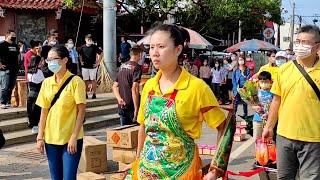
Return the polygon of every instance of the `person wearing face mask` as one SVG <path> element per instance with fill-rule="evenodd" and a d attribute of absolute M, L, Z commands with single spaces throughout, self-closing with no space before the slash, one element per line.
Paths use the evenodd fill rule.
<path fill-rule="evenodd" d="M 36 103 L 41 109 L 41 113 L 37 138 L 36 139 L 36 147 L 39 152 L 43 154 L 46 151 L 51 178 L 55 180 L 60 180 L 65 179 L 72 180 L 76 180 L 78 166 L 80 159 L 82 150 L 84 133 L 83 126 L 86 104 L 86 97 L 85 84 L 81 78 L 77 76 L 75 76 L 67 70 L 67 64 L 69 56 L 69 52 L 65 46 L 60 46 L 51 49 L 48 54 L 47 63 L 48 63 L 48 67 L 54 74 L 53 76 L 45 79 L 42 84 Z M 60 89 L 61 93 L 53 105 L 51 106 L 52 101 Z"/>
<path fill-rule="evenodd" d="M 250 51 L 249 50 L 246 56 L 246 65 L 250 70 L 250 77 L 252 77 L 254 75 L 255 69 L 256 64 L 255 63 L 252 57 L 252 52 Z"/>
<path fill-rule="evenodd" d="M 258 95 L 260 106 L 251 106 L 251 108 L 256 111 L 255 112 L 253 119 L 253 135 L 254 139 L 261 138 L 263 129 L 263 120 L 266 120 L 268 115 L 268 106 L 269 108 L 273 98 L 274 95 L 270 92 L 270 91 L 272 84 L 271 75 L 268 71 L 264 71 L 259 74 L 259 84 Z"/>
<path fill-rule="evenodd" d="M 51 29 L 49 33 L 48 32 L 49 35 L 48 34 L 48 39 L 43 42 L 43 46 L 48 45 L 50 44 L 50 40 L 51 41 L 49 36 L 50 36 L 51 35 L 56 37 L 56 41 L 58 38 L 58 34 L 59 35 L 58 31 L 55 29 Z M 53 46 L 58 47 L 59 46 L 59 42 L 57 41 L 55 42 L 57 43 L 53 43 Z"/>
<path fill-rule="evenodd" d="M 200 75 L 199 77 L 205 81 L 207 85 L 209 85 L 210 87 L 211 83 L 211 79 L 210 81 L 211 74 L 211 70 L 209 66 L 208 65 L 207 59 L 205 59 L 203 63 L 203 66 L 201 66 L 199 71 Z"/>
<path fill-rule="evenodd" d="M 196 77 L 198 76 L 198 67 L 195 65 L 193 60 L 191 60 L 193 59 L 189 60 L 190 69 L 189 70 L 190 74 L 191 74 Z"/>
<path fill-rule="evenodd" d="M 298 175 L 299 179 L 314 180 L 320 179 L 320 160 L 319 156 L 320 152 L 320 95 L 319 91 L 320 85 L 320 65 L 319 58 L 317 54 L 320 49 L 320 31 L 319 27 L 311 25 L 307 25 L 301 27 L 298 31 L 297 37 L 293 45 L 293 50 L 297 58 L 296 61 L 291 61 L 282 65 L 279 69 L 278 74 L 270 91 L 275 95 L 270 107 L 267 123 L 262 134 L 262 139 L 267 140 L 273 138 L 274 133 L 273 128 L 278 121 L 277 138 L 277 175 L 279 180 L 293 180 Z M 310 77 L 309 81 L 305 78 L 308 76 Z M 305 71 L 305 76 L 301 73 Z M 311 86 L 312 82 L 314 86 Z"/>
<path fill-rule="evenodd" d="M 41 87 L 42 82 L 45 78 L 40 68 L 41 64 L 41 57 L 37 55 L 33 55 L 30 59 L 28 65 L 27 77 L 28 87 L 28 96 L 27 105 L 28 123 L 30 128 L 32 128 L 32 133 L 34 134 L 38 133 L 38 124 L 40 119 L 41 109 L 40 107 L 35 104 Z"/>
<path fill-rule="evenodd" d="M 78 68 L 79 70 L 78 61 L 79 63 L 78 58 L 78 53 L 75 48 L 74 45 L 74 43 L 72 39 L 69 39 L 66 45 L 67 48 L 69 52 L 70 57 L 72 61 L 71 67 L 70 70 L 71 68 L 71 73 L 76 74 L 74 75 L 78 74 Z"/>
<path fill-rule="evenodd" d="M 28 82 L 28 75 L 27 77 L 28 71 L 28 67 L 31 57 L 36 55 L 40 55 L 40 52 L 39 41 L 37 41 L 31 40 L 29 44 L 30 44 L 30 49 L 25 55 L 24 61 L 25 75 L 26 82 Z"/>
<path fill-rule="evenodd" d="M 44 63 L 46 59 L 47 59 L 49 51 L 52 49 L 50 48 L 57 46 L 58 42 L 57 40 L 58 38 L 55 33 L 53 33 L 48 35 L 48 44 L 43 45 L 41 49 L 42 49 L 41 52 L 41 56 L 44 61 Z M 49 64 L 45 63 L 44 64 L 42 71 L 43 71 L 45 77 L 48 78 L 46 77 L 50 77 L 54 74 L 48 69 L 48 65 Z"/>
<path fill-rule="evenodd" d="M 93 35 L 89 34 L 85 36 L 85 38 L 86 44 L 82 46 L 79 52 L 79 56 L 80 62 L 82 66 L 82 76 L 84 81 L 85 81 L 87 89 L 87 93 L 89 90 L 89 85 L 91 81 L 92 83 L 92 99 L 96 99 L 96 93 L 97 81 L 96 83 L 97 72 L 98 66 L 99 66 L 103 56 L 102 51 L 100 48 L 93 43 L 92 36 Z"/>
<path fill-rule="evenodd" d="M 214 62 L 214 66 L 211 70 L 211 74 L 212 78 L 211 85 L 212 90 L 217 98 L 220 105 L 222 104 L 221 93 L 221 87 L 224 80 L 224 71 L 222 67 L 221 67 L 218 59 Z"/>
<path fill-rule="evenodd" d="M 268 64 L 265 65 L 261 67 L 257 73 L 252 76 L 252 79 L 257 80 L 258 80 L 258 78 L 259 74 L 263 71 L 267 71 L 271 73 L 272 77 L 273 80 L 275 76 L 276 77 L 274 73 L 275 72 L 276 72 L 278 68 L 275 63 L 275 58 L 276 54 L 275 52 L 271 52 L 268 58 Z"/>
<path fill-rule="evenodd" d="M 224 122 L 225 116 L 220 108 L 216 99 L 209 86 L 202 80 L 192 75 L 181 66 L 178 65 L 178 61 L 181 57 L 184 46 L 185 39 L 178 28 L 172 25 L 165 24 L 157 26 L 151 30 L 150 41 L 150 56 L 153 64 L 159 70 L 155 77 L 148 80 L 144 86 L 141 96 L 141 101 L 137 121 L 140 125 L 136 161 L 126 167 L 124 170 L 129 170 L 126 179 L 151 179 L 149 178 L 158 179 L 216 180 L 219 173 L 217 169 L 210 169 L 210 171 L 204 178 L 201 171 L 202 165 L 197 146 L 194 140 L 199 138 L 201 134 L 202 125 L 205 121 L 209 127 L 218 129 L 218 139 L 222 138 L 222 134 L 225 124 Z"/>
<path fill-rule="evenodd" d="M 4 109 L 11 107 L 11 97 L 12 91 L 16 83 L 19 67 L 18 63 L 20 59 L 20 54 L 18 46 L 15 41 L 16 41 L 16 35 L 15 31 L 11 30 L 9 30 L 6 35 L 6 37 L 5 41 L 1 42 L 0 45 L 0 75 L 1 95 L 0 99 L 1 103 L 1 108 Z"/>
<path fill-rule="evenodd" d="M 244 56 L 240 56 L 238 61 L 239 67 L 234 71 L 232 77 L 233 75 L 232 82 L 233 86 L 233 90 L 232 91 L 235 99 L 234 106 L 234 111 L 235 115 L 237 112 L 238 106 L 242 101 L 243 105 L 243 108 L 244 116 L 247 116 L 248 114 L 248 109 L 247 104 L 243 102 L 238 92 L 238 88 L 243 88 L 244 84 L 250 77 L 250 72 L 249 68 L 247 68 L 245 64 L 245 60 Z"/>
<path fill-rule="evenodd" d="M 284 64 L 288 61 L 287 57 L 288 57 L 287 53 L 284 51 L 280 51 L 276 53 L 275 59 L 275 63 L 277 67 L 279 67 Z M 274 76 L 276 76 L 276 72 L 275 71 Z"/>
<path fill-rule="evenodd" d="M 230 67 L 232 66 L 232 60 L 229 58 L 225 58 L 223 61 L 224 80 L 225 83 L 222 86 L 222 91 L 224 100 L 224 104 L 228 105 L 229 104 L 232 102 L 232 71 L 230 71 Z"/>
<path fill-rule="evenodd" d="M 290 49 L 286 49 L 287 57 L 288 61 L 290 61 L 294 59 L 293 56 L 294 56 L 294 52 Z"/>

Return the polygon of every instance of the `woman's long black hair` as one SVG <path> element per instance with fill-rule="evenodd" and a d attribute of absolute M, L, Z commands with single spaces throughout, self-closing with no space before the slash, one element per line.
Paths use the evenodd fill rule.
<path fill-rule="evenodd" d="M 32 74 L 36 74 L 38 69 L 39 64 L 41 60 L 41 56 L 36 55 L 32 55 L 30 59 L 30 61 L 28 65 L 28 73 Z"/>

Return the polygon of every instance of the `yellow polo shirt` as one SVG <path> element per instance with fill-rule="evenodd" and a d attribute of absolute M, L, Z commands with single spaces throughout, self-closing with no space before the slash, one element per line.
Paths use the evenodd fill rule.
<path fill-rule="evenodd" d="M 45 142 L 49 144 L 62 145 L 67 144 L 71 136 L 74 131 L 77 118 L 77 104 L 86 104 L 86 89 L 84 81 L 79 77 L 75 76 L 69 83 L 61 93 L 59 98 L 54 105 L 50 110 L 47 117 L 44 135 Z M 53 100 L 54 96 L 58 91 L 60 87 L 65 82 L 68 77 L 72 75 L 68 70 L 64 76 L 62 80 L 61 84 L 57 84 L 55 80 L 55 76 L 49 77 L 43 81 L 39 95 L 37 99 L 36 104 L 42 108 L 50 108 L 51 101 Z M 81 128 L 77 139 L 83 138 L 83 128 Z"/>
<path fill-rule="evenodd" d="M 271 75 L 272 80 L 274 80 L 277 76 L 278 71 L 279 67 L 274 67 L 270 66 L 269 62 L 268 64 L 265 65 L 261 67 L 257 73 L 259 75 L 261 72 L 266 71 L 270 73 Z"/>
<path fill-rule="evenodd" d="M 213 93 L 208 85 L 202 80 L 193 76 L 186 71 L 183 67 L 181 67 L 182 71 L 178 79 L 174 85 L 164 94 L 161 93 L 159 86 L 159 80 L 161 76 L 161 69 L 154 78 L 148 80 L 145 85 L 141 96 L 141 100 L 138 117 L 137 121 L 141 124 L 144 124 L 144 117 L 145 105 L 147 98 L 149 92 L 153 90 L 155 96 L 160 96 L 170 98 L 171 94 L 172 94 L 175 88 L 178 92 L 175 99 L 177 116 L 180 123 L 182 127 L 187 134 L 194 139 L 200 138 L 202 129 L 202 121 L 205 120 L 209 127 L 215 128 L 221 124 L 226 118 L 224 113 L 219 107 L 219 105 Z"/>
<path fill-rule="evenodd" d="M 309 142 L 320 142 L 320 102 L 314 91 L 307 81 L 300 72 L 295 66 L 292 61 L 280 66 L 277 77 L 274 82 L 271 91 L 273 93 L 276 95 L 281 96 L 281 102 L 279 112 L 278 128 L 277 133 L 280 135 L 290 139 Z M 320 89 L 320 61 L 312 68 L 306 70 L 315 83 Z"/>

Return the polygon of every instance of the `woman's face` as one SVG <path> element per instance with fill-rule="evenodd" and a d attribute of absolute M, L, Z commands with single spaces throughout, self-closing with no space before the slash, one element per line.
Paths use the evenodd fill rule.
<path fill-rule="evenodd" d="M 182 50 L 182 44 L 177 47 L 174 46 L 174 42 L 173 41 L 170 37 L 170 33 L 169 32 L 161 31 L 157 31 L 151 36 L 150 43 L 150 49 L 149 53 L 153 64 L 157 69 L 169 69 L 178 65 L 178 57 Z"/>
<path fill-rule="evenodd" d="M 68 62 L 67 58 L 61 59 L 61 57 L 59 57 L 59 55 L 54 51 L 49 51 L 48 55 L 47 60 L 50 61 L 58 60 L 59 65 L 63 67 L 61 68 L 66 68 L 67 60 Z"/>

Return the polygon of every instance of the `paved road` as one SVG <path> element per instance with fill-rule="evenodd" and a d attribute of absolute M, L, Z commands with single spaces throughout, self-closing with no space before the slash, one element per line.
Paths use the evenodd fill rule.
<path fill-rule="evenodd" d="M 35 143 L 29 143 L 5 148 L 0 151 L 0 179 L 7 180 L 33 179 L 35 180 L 46 179 L 50 179 L 50 176 L 46 159 L 44 155 L 40 155 L 35 149 Z M 230 161 L 229 170 L 236 172 L 243 171 L 249 171 L 254 161 L 254 143 L 250 136 L 247 135 L 247 140 L 243 142 L 235 142 L 233 148 Z M 199 144 L 216 144 L 216 136 L 217 132 L 204 125 L 203 130 L 203 134 L 201 138 L 195 142 Z M 102 141 L 106 141 L 106 133 L 105 129 L 98 129 L 100 130 L 91 131 L 84 133 L 87 135 L 94 136 Z M 113 171 L 119 170 L 118 169 L 117 163 L 112 161 L 112 151 L 110 147 L 108 150 L 108 170 Z M 252 180 L 261 179 L 255 176 L 250 178 L 232 177 L 229 179 L 235 179 L 240 180 L 245 179 Z M 205 156 L 202 156 L 205 165 L 211 161 L 211 157 Z"/>

